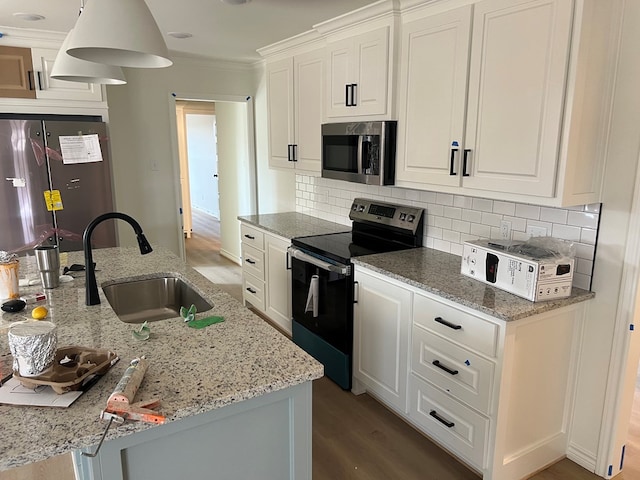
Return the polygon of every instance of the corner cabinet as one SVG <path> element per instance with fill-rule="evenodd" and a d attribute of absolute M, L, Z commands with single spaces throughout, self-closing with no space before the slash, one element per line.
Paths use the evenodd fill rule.
<path fill-rule="evenodd" d="M 252 306 L 265 315 L 286 333 L 291 334 L 291 272 L 288 268 L 287 248 L 290 244 L 290 240 L 267 232 L 261 229 L 243 223 L 241 224 L 243 287 L 243 302 Z"/>
<path fill-rule="evenodd" d="M 391 83 L 389 77 L 392 70 L 390 51 L 390 27 L 382 27 L 372 31 L 328 44 L 327 49 L 327 109 L 326 114 L 327 118 L 372 115 L 386 115 L 390 113 L 389 101 L 391 97 L 389 90 Z"/>
<path fill-rule="evenodd" d="M 424 434 L 481 474 L 485 480 L 514 480 L 526 477 L 566 455 L 571 419 L 569 414 L 575 393 L 575 374 L 578 362 L 582 319 L 586 310 L 583 302 L 515 321 L 503 321 L 360 266 L 356 266 L 357 298 L 355 309 L 354 348 L 354 393 L 369 392 Z"/>
<path fill-rule="evenodd" d="M 298 169 L 320 174 L 321 148 L 320 128 L 323 115 L 324 51 L 320 50 L 299 55 L 267 64 L 267 89 L 269 144 L 269 167 Z"/>
<path fill-rule="evenodd" d="M 594 0 L 484 0 L 470 5 L 435 14 L 428 8 L 405 16 L 401 30 L 397 186 L 559 206 L 598 202 L 603 166 L 602 160 L 611 100 L 610 77 L 613 71 L 616 20 L 614 3 Z"/>

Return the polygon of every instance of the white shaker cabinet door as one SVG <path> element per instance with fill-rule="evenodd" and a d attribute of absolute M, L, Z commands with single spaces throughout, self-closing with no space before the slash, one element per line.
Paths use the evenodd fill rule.
<path fill-rule="evenodd" d="M 322 150 L 321 129 L 323 114 L 324 51 L 308 53 L 294 57 L 295 109 L 296 164 L 295 168 L 319 174 L 321 170 L 321 154 Z"/>
<path fill-rule="evenodd" d="M 290 145 L 294 144 L 294 131 L 293 62 L 293 57 L 267 65 L 267 97 L 269 148 L 269 163 L 270 167 L 289 168 L 294 168 L 290 153 Z"/>
<path fill-rule="evenodd" d="M 547 197 L 554 197 L 556 172 L 559 155 L 561 128 L 572 23 L 573 2 L 566 0 L 486 0 L 475 4 L 474 9 L 465 148 L 463 166 L 466 175 L 462 184 L 469 188 Z"/>
<path fill-rule="evenodd" d="M 429 184 L 459 186 L 461 179 L 460 173 L 464 133 L 470 33 L 471 29 L 471 5 L 445 13 L 416 20 L 403 26 L 402 33 L 400 91 L 400 120 L 398 124 L 398 148 L 396 178 L 399 182 L 416 182 L 425 186 Z"/>
<path fill-rule="evenodd" d="M 41 99 L 92 101 L 100 102 L 103 100 L 102 93 L 102 87 L 98 84 L 75 82 L 60 80 L 50 77 L 54 62 L 59 50 L 47 48 L 32 48 L 32 55 L 33 65 L 36 87 L 36 98 Z"/>
<path fill-rule="evenodd" d="M 265 307 L 265 311 L 268 317 L 276 323 L 287 333 L 291 335 L 291 318 L 292 314 L 291 299 L 291 271 L 287 267 L 287 248 L 290 244 L 290 240 L 268 234 L 265 237 L 265 284 L 266 290 Z"/>
<path fill-rule="evenodd" d="M 353 377 L 367 387 L 365 389 L 396 410 L 404 414 L 408 412 L 407 401 L 407 388 L 409 345 L 409 333 L 411 321 L 411 311 L 412 295 L 410 291 L 365 273 L 356 269 L 355 279 L 357 283 L 356 290 L 357 301 L 354 313 L 354 346 Z"/>

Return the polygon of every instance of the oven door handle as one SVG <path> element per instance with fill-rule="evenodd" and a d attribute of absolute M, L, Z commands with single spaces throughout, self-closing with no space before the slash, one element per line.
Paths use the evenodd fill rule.
<path fill-rule="evenodd" d="M 350 265 L 334 264 L 323 261 L 311 255 L 310 255 L 295 247 L 289 246 L 287 250 L 290 256 L 315 266 L 321 269 L 343 275 L 350 275 Z"/>

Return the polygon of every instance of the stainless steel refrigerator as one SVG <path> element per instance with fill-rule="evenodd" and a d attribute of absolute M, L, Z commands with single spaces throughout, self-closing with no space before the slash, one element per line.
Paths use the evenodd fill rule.
<path fill-rule="evenodd" d="M 82 234 L 88 223 L 98 215 L 113 210 L 109 148 L 106 126 L 98 117 L 74 117 L 1 115 L 0 120 L 0 250 L 25 254 L 37 245 L 58 244 L 61 252 L 82 250 Z M 116 246 L 116 232 L 114 222 L 104 222 L 96 228 L 92 236 L 92 243 L 95 248 Z"/>

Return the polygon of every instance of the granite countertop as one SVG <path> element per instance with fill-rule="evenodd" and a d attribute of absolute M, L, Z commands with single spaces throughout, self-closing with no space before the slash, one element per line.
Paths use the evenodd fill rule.
<path fill-rule="evenodd" d="M 245 216 L 238 217 L 239 220 L 246 223 L 262 229 L 268 232 L 290 239 L 299 237 L 332 233 L 351 232 L 351 225 L 344 225 L 320 219 L 319 218 L 296 212 L 284 212 L 286 213 L 265 214 Z"/>
<path fill-rule="evenodd" d="M 140 255 L 137 248 L 110 248 L 93 250 L 98 286 L 115 279 L 148 278 L 168 273 L 186 280 L 213 305 L 213 309 L 198 314 L 197 318 L 213 315 L 222 315 L 225 321 L 202 329 L 189 328 L 179 317 L 150 323 L 151 337 L 146 341 L 136 341 L 132 336 L 134 325 L 123 323 L 117 318 L 100 289 L 101 305 L 85 306 L 84 272 L 76 272 L 74 281 L 47 292 L 48 319 L 57 325 L 58 346 L 74 345 L 112 350 L 121 359 L 101 380 L 67 409 L 0 405 L 0 471 L 97 444 L 106 424 L 99 418 L 109 396 L 132 359 L 144 355 L 150 364 L 134 401 L 161 398 L 158 410 L 171 422 L 319 378 L 324 374 L 322 365 L 245 307 L 167 250 L 157 249 L 147 255 Z M 10 356 L 6 331 L 11 322 L 28 318 L 33 305 L 19 313 L 3 313 L 0 322 L 0 359 L 5 360 Z M 128 422 L 121 426 L 112 425 L 107 435 L 107 440 L 159 426 L 138 422 Z M 84 264 L 83 252 L 61 254 L 61 265 Z M 21 260 L 21 278 L 26 272 L 37 275 L 32 261 Z M 21 288 L 21 294 L 34 293 L 42 287 Z"/>
<path fill-rule="evenodd" d="M 516 320 L 593 298 L 595 293 L 573 287 L 571 296 L 563 299 L 538 302 L 533 302 L 460 274 L 461 257 L 429 248 L 418 248 L 407 250 L 352 258 L 353 263 L 367 268 L 457 303 L 506 321 Z"/>

